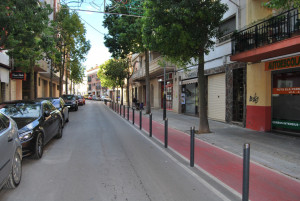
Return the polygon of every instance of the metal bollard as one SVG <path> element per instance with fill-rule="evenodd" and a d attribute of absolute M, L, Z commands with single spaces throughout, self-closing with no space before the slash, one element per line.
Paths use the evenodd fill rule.
<path fill-rule="evenodd" d="M 130 107 L 128 105 L 127 110 L 127 119 L 129 122 L 129 109 Z"/>
<path fill-rule="evenodd" d="M 150 113 L 149 116 L 149 137 L 152 137 L 152 113 Z"/>
<path fill-rule="evenodd" d="M 133 118 L 132 123 L 134 126 L 135 121 L 134 123 L 135 119 L 135 110 L 136 109 L 132 108 L 133 112 L 132 111 L 133 114 L 132 120 Z"/>
<path fill-rule="evenodd" d="M 164 140 L 165 144 L 165 148 L 169 147 L 168 146 L 168 118 L 166 118 L 165 121 L 165 139 Z"/>
<path fill-rule="evenodd" d="M 140 126 L 140 131 L 142 128 L 142 110 L 140 110 L 140 122 L 139 120 Z"/>
<path fill-rule="evenodd" d="M 123 116 L 125 119 L 125 105 L 123 105 Z"/>
<path fill-rule="evenodd" d="M 122 105 L 120 104 L 119 110 L 120 112 L 119 111 L 120 115 L 121 117 L 121 112 L 122 114 L 121 109 Z"/>
<path fill-rule="evenodd" d="M 243 155 L 243 186 L 242 201 L 248 201 L 249 199 L 249 179 L 250 161 L 250 144 L 244 144 Z"/>
<path fill-rule="evenodd" d="M 194 167 L 194 154 L 195 148 L 194 150 L 195 140 L 195 127 L 192 128 L 191 126 L 190 131 L 191 136 L 190 139 L 190 166 L 193 167 Z"/>

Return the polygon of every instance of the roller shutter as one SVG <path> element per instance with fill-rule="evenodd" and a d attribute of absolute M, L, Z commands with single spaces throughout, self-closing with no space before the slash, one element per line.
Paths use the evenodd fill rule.
<path fill-rule="evenodd" d="M 221 73 L 223 74 L 220 74 L 208 76 L 208 118 L 220 121 L 225 121 L 226 101 L 226 84 L 225 73 Z"/>

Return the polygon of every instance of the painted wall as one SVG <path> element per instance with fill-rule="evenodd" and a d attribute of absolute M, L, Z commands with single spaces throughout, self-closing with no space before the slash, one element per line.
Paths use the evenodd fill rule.
<path fill-rule="evenodd" d="M 264 63 L 260 63 L 256 64 L 247 65 L 247 108 L 246 127 L 254 130 L 263 131 L 269 131 L 271 128 L 271 71 L 264 71 Z"/>

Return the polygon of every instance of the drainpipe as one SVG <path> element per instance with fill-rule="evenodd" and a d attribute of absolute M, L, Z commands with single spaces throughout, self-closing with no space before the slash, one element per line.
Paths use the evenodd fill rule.
<path fill-rule="evenodd" d="M 237 8 L 237 27 L 238 25 L 237 30 L 240 30 L 241 26 L 241 18 L 240 14 L 241 16 L 240 9 L 240 0 L 238 0 L 238 4 L 231 0 L 229 0 L 230 2 L 234 4 Z"/>

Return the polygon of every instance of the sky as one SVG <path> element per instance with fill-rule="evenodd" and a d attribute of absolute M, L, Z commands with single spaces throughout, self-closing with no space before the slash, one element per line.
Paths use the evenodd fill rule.
<path fill-rule="evenodd" d="M 102 25 L 104 14 L 102 13 L 91 12 L 77 11 L 80 17 L 83 24 L 84 24 L 87 31 L 86 38 L 90 41 L 91 45 L 91 49 L 86 57 L 86 61 L 83 64 L 87 70 L 96 66 L 96 65 L 100 65 L 111 58 L 111 54 L 109 53 L 108 48 L 105 47 L 104 42 L 104 35 L 108 32 Z M 97 11 L 104 12 L 104 0 L 84 0 L 80 7 L 78 7 L 78 4 L 68 3 L 69 9 L 77 9 L 86 10 Z M 65 0 L 65 2 L 73 2 L 77 0 Z M 108 0 L 106 0 L 107 4 Z M 78 0 L 76 1 L 82 1 Z"/>

